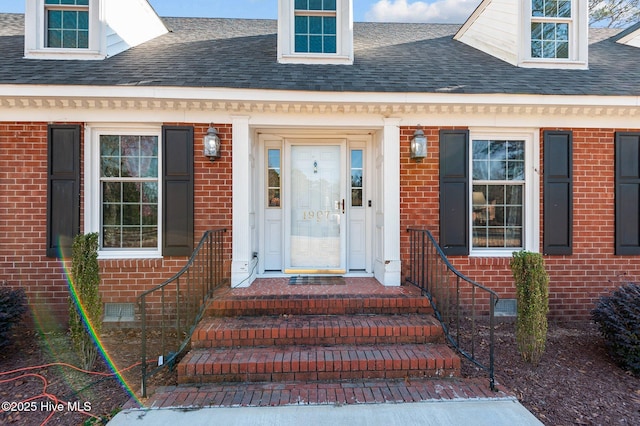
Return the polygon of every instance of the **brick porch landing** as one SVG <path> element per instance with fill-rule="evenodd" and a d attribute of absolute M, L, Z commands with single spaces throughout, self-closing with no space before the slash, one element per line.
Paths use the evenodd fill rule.
<path fill-rule="evenodd" d="M 160 408 L 179 407 L 186 408 L 215 407 L 260 407 L 296 405 L 338 405 L 396 403 L 407 403 L 433 401 L 444 401 L 516 399 L 513 393 L 502 389 L 495 392 L 490 390 L 487 379 L 453 379 L 442 379 L 377 380 L 358 382 L 325 383 L 319 382 L 247 383 L 208 384 L 199 386 L 187 385 L 159 387 L 151 397 L 144 401 L 147 408 Z M 123 409 L 137 408 L 133 399 Z"/>
<path fill-rule="evenodd" d="M 431 315 L 433 311 L 428 300 L 414 286 L 385 287 L 372 278 L 346 278 L 344 285 L 290 285 L 288 278 L 257 279 L 249 288 L 225 288 L 218 290 L 203 319 L 192 336 L 192 349 L 177 366 L 179 387 L 159 387 L 146 403 L 146 407 L 196 407 L 273 406 L 299 404 L 332 405 L 410 402 L 460 399 L 513 398 L 504 392 L 491 392 L 487 380 L 464 380 L 459 378 L 460 359 L 444 342 L 441 328 Z"/>

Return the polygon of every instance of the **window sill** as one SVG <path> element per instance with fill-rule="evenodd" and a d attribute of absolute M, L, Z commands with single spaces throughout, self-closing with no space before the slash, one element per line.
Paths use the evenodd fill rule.
<path fill-rule="evenodd" d="M 353 58 L 345 55 L 327 54 L 285 54 L 287 55 L 282 55 L 278 58 L 278 62 L 284 64 L 318 64 L 341 65 L 353 65 Z"/>
<path fill-rule="evenodd" d="M 575 61 L 563 59 L 527 59 L 519 62 L 518 66 L 524 68 L 534 68 L 557 69 L 573 69 L 586 70 L 588 69 L 588 65 L 587 61 Z"/>
<path fill-rule="evenodd" d="M 523 250 L 522 248 L 514 248 L 512 249 L 491 249 L 481 250 L 477 249 L 470 252 L 469 257 L 497 258 L 512 257 L 513 253 Z"/>
<path fill-rule="evenodd" d="M 158 259 L 162 258 L 162 254 L 157 251 L 142 251 L 138 250 L 134 251 L 103 251 L 98 251 L 98 259 L 101 260 L 126 259 Z"/>
<path fill-rule="evenodd" d="M 79 49 L 63 49 L 50 48 L 46 49 L 29 50 L 25 52 L 25 58 L 28 59 L 73 60 L 103 60 L 106 56 L 97 50 Z"/>

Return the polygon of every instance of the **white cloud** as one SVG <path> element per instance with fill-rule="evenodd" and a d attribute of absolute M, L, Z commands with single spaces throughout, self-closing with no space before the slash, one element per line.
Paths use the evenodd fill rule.
<path fill-rule="evenodd" d="M 366 14 L 366 21 L 383 22 L 420 22 L 443 23 L 464 23 L 482 0 L 444 0 L 422 1 L 392 0 L 378 0 Z"/>

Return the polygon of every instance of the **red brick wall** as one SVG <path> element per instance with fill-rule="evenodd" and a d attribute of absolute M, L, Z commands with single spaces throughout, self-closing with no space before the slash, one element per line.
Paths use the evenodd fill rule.
<path fill-rule="evenodd" d="M 26 290 L 36 321 L 46 324 L 65 321 L 67 314 L 67 282 L 62 262 L 45 256 L 46 246 L 47 162 L 47 123 L 13 123 L 1 122 L 0 130 L 0 282 L 13 287 L 22 287 Z M 222 142 L 222 156 L 212 163 L 202 155 L 202 140 L 209 125 L 191 123 L 195 129 L 195 238 L 197 243 L 206 229 L 227 228 L 225 236 L 225 275 L 229 276 L 231 249 L 231 193 L 231 125 L 217 125 Z M 169 278 L 185 265 L 187 257 L 166 257 L 162 259 L 116 260 L 101 260 L 101 291 L 104 302 L 134 302 L 139 294 Z M 81 229 L 83 229 L 83 214 L 81 214 Z M 81 213 L 84 207 L 81 197 Z M 180 125 L 184 123 L 166 123 Z"/>
<path fill-rule="evenodd" d="M 614 256 L 614 166 L 614 131 L 631 131 L 627 129 L 573 129 L 574 145 L 573 160 L 574 182 L 573 254 L 569 256 L 544 256 L 550 277 L 550 318 L 569 321 L 587 319 L 598 297 L 625 282 L 640 281 L 640 259 L 632 256 Z M 419 164 L 409 159 L 409 143 L 415 128 L 402 127 L 401 135 L 401 254 L 405 276 L 409 266 L 409 256 L 407 227 L 426 228 L 438 239 L 439 231 L 438 181 L 439 177 L 439 149 L 438 128 L 424 129 L 428 139 L 428 157 Z M 515 289 L 509 266 L 510 258 L 491 258 L 456 256 L 449 259 L 461 272 L 476 281 L 493 289 L 503 298 L 515 298 Z M 541 173 L 540 178 L 541 195 L 540 212 L 541 248 L 543 239 L 543 190 Z M 541 145 L 540 163 L 544 171 L 542 146 Z M 539 138 L 542 145 L 542 129 Z"/>

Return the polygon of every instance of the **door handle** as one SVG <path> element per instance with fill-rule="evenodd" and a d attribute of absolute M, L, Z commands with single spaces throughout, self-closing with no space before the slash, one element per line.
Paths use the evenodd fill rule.
<path fill-rule="evenodd" d="M 345 214 L 345 199 L 342 199 L 342 214 Z"/>

